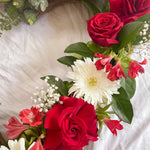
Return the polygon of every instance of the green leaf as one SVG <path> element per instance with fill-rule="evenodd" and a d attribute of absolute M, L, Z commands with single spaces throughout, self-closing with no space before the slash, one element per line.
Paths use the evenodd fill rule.
<path fill-rule="evenodd" d="M 131 105 L 130 100 L 126 92 L 123 88 L 120 88 L 119 91 L 120 94 L 114 94 L 112 97 L 112 107 L 116 115 L 125 122 L 131 124 L 133 116 L 133 112 L 132 103 Z"/>
<path fill-rule="evenodd" d="M 143 16 L 138 18 L 135 22 L 141 21 L 139 22 L 149 21 L 150 19 L 150 13 L 147 14 Z"/>
<path fill-rule="evenodd" d="M 75 63 L 73 62 L 77 60 L 78 59 L 72 56 L 65 56 L 63 57 L 62 57 L 58 59 L 57 60 L 57 61 L 70 67 L 72 67 L 70 66 L 74 64 Z"/>
<path fill-rule="evenodd" d="M 33 25 L 36 21 L 36 12 L 30 9 L 28 11 L 28 9 L 24 11 L 24 15 L 25 19 L 28 24 Z"/>
<path fill-rule="evenodd" d="M 135 79 L 130 79 L 129 77 L 126 79 L 122 77 L 120 83 L 122 87 L 126 92 L 130 99 L 134 96 L 136 89 L 136 83 Z M 125 75 L 128 76 L 128 71 L 126 70 L 124 70 Z"/>
<path fill-rule="evenodd" d="M 25 130 L 24 132 L 27 136 L 31 136 L 38 137 L 38 136 L 33 130 L 29 129 Z"/>
<path fill-rule="evenodd" d="M 121 30 L 118 35 L 118 39 L 120 43 L 121 44 L 116 44 L 111 47 L 116 50 L 114 51 L 119 50 L 123 48 L 136 37 L 137 34 L 143 25 L 143 22 L 132 22 L 124 26 Z"/>
<path fill-rule="evenodd" d="M 29 144 L 30 146 L 36 139 L 36 137 L 31 137 Z"/>
<path fill-rule="evenodd" d="M 104 12 L 110 12 L 110 5 L 109 0 L 104 0 L 104 4 L 102 10 Z"/>
<path fill-rule="evenodd" d="M 110 48 L 106 47 L 103 47 L 96 44 L 92 41 L 88 41 L 90 42 L 87 42 L 87 45 L 92 52 L 97 53 L 98 52 L 105 55 L 109 55 L 110 51 Z"/>
<path fill-rule="evenodd" d="M 97 113 L 105 112 L 112 104 L 111 102 L 108 106 L 107 104 L 104 108 L 97 109 L 96 112 Z"/>
<path fill-rule="evenodd" d="M 8 2 L 12 0 L 10 0 L 0 0 L 0 2 Z"/>
<path fill-rule="evenodd" d="M 68 92 L 69 90 L 73 85 L 73 82 L 64 81 L 65 87 L 66 85 Z"/>
<path fill-rule="evenodd" d="M 89 49 L 85 43 L 81 42 L 73 44 L 72 44 L 67 47 L 64 52 L 67 53 L 75 53 L 80 55 L 84 57 L 93 57 L 94 55 L 94 53 Z"/>
<path fill-rule="evenodd" d="M 13 5 L 17 8 L 23 8 L 25 3 L 25 0 L 13 0 Z"/>
<path fill-rule="evenodd" d="M 40 78 L 43 80 L 47 79 L 46 78 L 46 77 L 50 77 L 49 78 L 47 82 L 47 83 L 51 85 L 56 85 L 54 86 L 58 87 L 57 92 L 58 92 L 63 96 L 67 96 L 68 95 L 68 91 L 66 86 L 64 82 L 59 78 L 55 76 L 51 75 L 48 76 L 42 77 Z M 58 80 L 55 79 L 58 78 Z"/>
<path fill-rule="evenodd" d="M 100 1 L 98 0 L 81 0 L 81 2 L 85 4 L 93 14 L 94 15 L 98 13 L 101 13 L 100 6 Z"/>
<path fill-rule="evenodd" d="M 40 10 L 44 12 L 48 6 L 48 1 L 46 0 L 28 0 L 28 1 L 37 11 L 40 7 Z"/>

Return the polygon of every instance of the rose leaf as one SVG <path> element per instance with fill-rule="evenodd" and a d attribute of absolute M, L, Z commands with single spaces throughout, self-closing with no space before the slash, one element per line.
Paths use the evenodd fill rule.
<path fill-rule="evenodd" d="M 119 91 L 120 94 L 114 94 L 112 97 L 112 107 L 116 115 L 125 122 L 131 124 L 133 116 L 133 110 L 132 105 L 128 96 L 126 92 L 123 88 L 120 88 Z"/>

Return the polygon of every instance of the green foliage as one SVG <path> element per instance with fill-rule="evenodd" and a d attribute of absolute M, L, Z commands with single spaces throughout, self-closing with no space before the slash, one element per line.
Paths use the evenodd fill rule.
<path fill-rule="evenodd" d="M 80 55 L 84 57 L 93 57 L 94 55 L 94 53 L 88 48 L 86 44 L 82 42 L 77 42 L 79 43 L 72 44 L 67 47 L 64 52 L 67 53 L 75 53 Z"/>
<path fill-rule="evenodd" d="M 0 2 L 10 2 L 12 0 L 0 0 Z"/>
<path fill-rule="evenodd" d="M 90 50 L 95 53 L 99 52 L 100 53 L 105 55 L 109 55 L 111 50 L 109 50 L 111 49 L 107 47 L 103 47 L 96 44 L 92 41 L 88 41 L 90 42 L 87 42 L 87 45 Z"/>
<path fill-rule="evenodd" d="M 11 29 L 14 24 L 15 26 L 19 24 L 22 20 L 23 16 L 19 13 L 17 8 L 11 4 L 7 6 L 5 10 L 5 13 L 0 12 L 0 29 L 1 31 L 6 30 L 6 31 Z"/>
<path fill-rule="evenodd" d="M 24 15 L 25 19 L 28 24 L 33 25 L 36 21 L 36 12 L 30 9 L 28 11 L 28 9 L 24 11 Z"/>
<path fill-rule="evenodd" d="M 126 79 L 122 77 L 121 80 L 120 85 L 121 83 L 121 87 L 125 90 L 127 94 L 130 99 L 134 96 L 136 89 L 136 83 L 135 79 L 130 79 L 129 77 Z M 128 70 L 124 70 L 125 75 L 127 76 L 128 74 Z"/>
<path fill-rule="evenodd" d="M 59 88 L 55 90 L 57 91 L 56 92 L 60 93 L 62 97 L 63 96 L 67 96 L 68 94 L 68 90 L 65 83 L 59 78 L 55 76 L 51 75 L 48 76 L 42 77 L 40 78 L 43 80 L 47 79 L 46 78 L 46 77 L 50 77 L 49 78 L 47 82 L 47 83 L 51 85 L 55 85 L 55 86 Z M 55 79 L 58 78 L 58 80 Z"/>
<path fill-rule="evenodd" d="M 144 43 L 148 41 L 149 39 L 150 41 L 150 35 L 149 37 L 150 33 L 150 21 L 145 23 L 144 24 L 142 28 L 138 33 L 138 37 L 137 35 L 136 37 L 132 43 L 134 45 L 138 45 L 140 43 Z"/>
<path fill-rule="evenodd" d="M 25 4 L 25 0 L 13 0 L 13 6 L 15 6 L 17 8 L 23 8 Z"/>
<path fill-rule="evenodd" d="M 146 20 L 146 22 L 150 21 L 150 13 L 149 13 L 145 15 L 140 17 L 136 20 L 136 22 L 140 21 L 141 22 L 145 22 Z"/>
<path fill-rule="evenodd" d="M 29 0 L 29 2 L 37 11 L 39 9 L 44 12 L 48 6 L 48 0 Z"/>
<path fill-rule="evenodd" d="M 128 24 L 125 25 L 121 30 L 118 35 L 118 39 L 120 43 L 120 44 L 113 45 L 114 52 L 115 50 L 116 52 L 121 49 L 127 46 L 127 43 L 128 45 L 130 41 L 131 43 L 137 35 L 137 34 L 143 25 L 143 22 L 138 22 L 138 21 L 136 22 L 132 22 Z"/>
<path fill-rule="evenodd" d="M 104 4 L 102 10 L 104 12 L 110 12 L 110 5 L 109 0 L 104 0 Z"/>
<path fill-rule="evenodd" d="M 70 67 L 72 67 L 70 66 L 74 64 L 75 63 L 73 62 L 77 60 L 78 59 L 72 56 L 65 56 L 63 57 L 62 57 L 58 59 L 57 60 L 57 61 Z"/>
<path fill-rule="evenodd" d="M 110 120 L 110 116 L 108 114 L 111 112 L 105 111 L 113 104 L 108 104 L 110 105 L 106 105 L 104 108 L 100 108 L 96 109 L 96 113 L 98 121 L 99 127 L 98 134 L 99 136 L 102 129 L 103 123 L 103 119 L 105 118 L 109 118 Z"/>
<path fill-rule="evenodd" d="M 100 0 L 79 0 L 86 5 L 93 14 L 94 15 L 98 13 L 101 13 L 101 9 L 99 8 L 101 8 L 101 4 Z"/>
<path fill-rule="evenodd" d="M 112 107 L 116 115 L 125 122 L 131 124 L 133 116 L 133 110 L 132 105 L 131 103 L 128 95 L 124 89 L 125 88 L 121 88 L 118 90 L 120 94 L 114 94 L 112 97 Z"/>

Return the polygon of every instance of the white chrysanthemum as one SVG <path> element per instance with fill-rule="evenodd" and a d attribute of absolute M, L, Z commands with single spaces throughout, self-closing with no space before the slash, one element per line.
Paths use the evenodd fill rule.
<path fill-rule="evenodd" d="M 25 150 L 25 139 L 24 138 L 20 138 L 20 140 L 19 141 L 15 140 L 9 140 L 8 143 L 9 149 L 7 147 L 3 146 L 0 147 L 0 150 L 21 150 Z"/>
<path fill-rule="evenodd" d="M 74 82 L 73 86 L 69 89 L 69 94 L 73 93 L 74 91 L 74 96 L 76 96 L 78 98 L 84 96 L 84 100 L 92 104 L 96 107 L 97 103 L 102 103 L 107 100 L 111 100 L 112 94 L 118 94 L 118 91 L 117 91 L 120 86 L 120 81 L 111 81 L 107 78 L 107 74 L 105 71 L 105 69 L 99 70 L 96 69 L 95 64 L 94 64 L 96 60 L 92 61 L 90 58 L 86 58 L 84 61 L 80 60 L 77 60 L 72 67 L 73 71 L 68 72 L 68 77 Z"/>

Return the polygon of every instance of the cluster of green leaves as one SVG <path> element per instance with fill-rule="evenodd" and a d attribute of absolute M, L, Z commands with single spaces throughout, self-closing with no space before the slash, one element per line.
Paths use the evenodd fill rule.
<path fill-rule="evenodd" d="M 25 20 L 28 24 L 32 25 L 36 22 L 37 18 L 37 13 L 40 9 L 40 11 L 45 11 L 48 5 L 48 0 L 6 0 L 8 1 L 5 6 L 5 10 L 4 12 L 0 12 L 0 29 L 1 31 L 5 30 L 7 30 L 6 31 L 11 29 L 13 25 L 17 25 L 23 20 Z M 0 0 L 0 2 L 2 1 L 4 0 Z"/>
<path fill-rule="evenodd" d="M 22 16 L 17 10 L 14 6 L 10 5 L 11 6 L 7 6 L 5 10 L 5 13 L 0 12 L 0 29 L 1 31 L 5 30 L 6 30 L 6 31 L 11 29 L 13 25 L 18 25 L 21 20 L 22 22 Z M 0 32 L 0 33 L 1 34 L 3 32 Z"/>

